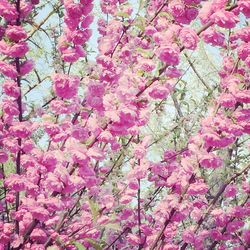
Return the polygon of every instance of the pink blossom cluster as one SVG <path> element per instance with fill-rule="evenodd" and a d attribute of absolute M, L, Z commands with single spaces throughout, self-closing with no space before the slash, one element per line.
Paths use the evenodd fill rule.
<path fill-rule="evenodd" d="M 66 25 L 64 29 L 64 34 L 60 38 L 58 48 L 60 52 L 63 61 L 72 63 L 77 61 L 80 58 L 86 56 L 86 52 L 84 48 L 85 43 L 88 41 L 92 33 L 89 27 L 93 21 L 94 17 L 91 13 L 93 6 L 92 0 L 82 0 L 78 3 L 75 3 L 74 0 L 64 0 L 63 3 L 65 8 L 65 12 L 64 21 Z"/>
<path fill-rule="evenodd" d="M 80 78 L 76 76 L 69 76 L 65 74 L 59 74 L 57 73 L 52 76 L 54 87 L 55 92 L 58 97 L 69 99 L 73 97 L 77 94 L 78 88 L 80 84 Z"/>
<path fill-rule="evenodd" d="M 234 6 L 228 6 L 228 0 L 201 1 L 197 0 L 150 0 L 141 13 L 133 15 L 134 11 L 129 1 L 100 0 L 102 15 L 98 22 L 98 54 L 94 63 L 87 66 L 80 63 L 80 71 L 73 63 L 88 54 L 83 47 L 91 36 L 90 26 L 92 19 L 93 1 L 82 0 L 76 1 L 71 0 L 63 1 L 65 29 L 59 40 L 58 52 L 64 62 L 69 62 L 71 66 L 48 77 L 52 87 L 47 87 L 56 95 L 38 110 L 30 108 L 23 89 L 24 84 L 32 79 L 33 62 L 27 58 L 29 49 L 28 16 L 39 10 L 35 5 L 39 2 L 22 0 L 12 1 L 0 0 L 0 15 L 6 23 L 1 30 L 0 53 L 5 57 L 0 63 L 0 71 L 3 75 L 0 123 L 0 249 L 22 249 L 26 250 L 61 249 L 73 250 L 78 249 L 143 249 L 147 250 L 224 249 L 242 250 L 250 248 L 250 231 L 248 227 L 250 212 L 250 201 L 249 162 L 243 157 L 249 149 L 243 148 L 250 134 L 250 76 L 250 29 L 241 24 L 240 19 L 249 17 L 249 0 L 241 0 Z M 197 51 L 201 41 L 207 49 L 207 44 L 218 47 L 221 53 L 220 68 L 216 75 L 218 86 L 207 90 L 209 101 L 204 102 L 205 110 L 193 128 L 191 113 L 183 114 L 184 96 L 188 90 L 179 88 L 180 80 L 184 84 L 183 49 L 187 55 Z M 152 119 L 157 119 L 157 111 L 168 117 L 167 105 L 173 105 L 177 113 L 174 126 L 167 124 L 163 138 L 158 139 L 157 133 L 149 134 Z M 203 25 L 198 32 L 189 24 L 197 17 Z M 153 144 L 160 153 L 158 158 L 151 149 Z M 164 128 L 157 120 L 155 125 L 159 131 Z"/>

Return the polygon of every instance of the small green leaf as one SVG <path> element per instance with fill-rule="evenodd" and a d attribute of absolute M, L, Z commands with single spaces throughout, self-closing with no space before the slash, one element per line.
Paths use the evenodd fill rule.
<path fill-rule="evenodd" d="M 86 249 L 81 243 L 74 241 L 76 242 L 71 243 L 76 246 L 78 250 L 86 250 Z"/>
<path fill-rule="evenodd" d="M 142 55 L 143 57 L 150 58 L 153 56 L 153 52 L 150 50 L 146 50 L 139 47 L 140 48 L 136 48 L 136 51 Z"/>
<path fill-rule="evenodd" d="M 49 250 L 58 250 L 58 247 L 56 246 L 50 246 L 46 249 Z"/>
<path fill-rule="evenodd" d="M 134 26 L 136 27 L 142 31 L 144 31 L 146 26 L 146 19 L 140 16 L 138 16 L 134 22 Z"/>
<path fill-rule="evenodd" d="M 98 204 L 93 201 L 94 200 L 89 199 L 89 203 L 93 219 L 93 220 L 95 223 L 99 214 L 99 208 Z"/>
<path fill-rule="evenodd" d="M 103 226 L 106 228 L 107 228 L 119 231 L 121 230 L 121 228 L 119 224 L 111 223 L 109 223 Z"/>
<path fill-rule="evenodd" d="M 92 246 L 93 247 L 97 250 L 103 250 L 103 248 L 100 243 L 92 239 L 88 238 L 89 239 L 86 239 Z"/>
<path fill-rule="evenodd" d="M 125 12 L 120 12 L 122 11 L 116 13 L 116 15 L 120 17 L 127 18 L 129 18 L 129 14 Z"/>

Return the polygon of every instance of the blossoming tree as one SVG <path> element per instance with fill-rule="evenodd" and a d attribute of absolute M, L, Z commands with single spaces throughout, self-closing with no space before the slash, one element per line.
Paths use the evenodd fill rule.
<path fill-rule="evenodd" d="M 248 142 L 250 130 L 250 28 L 247 21 L 250 16 L 250 0 L 142 0 L 138 1 L 118 0 L 64 0 L 60 1 L 32 0 L 0 0 L 0 71 L 1 75 L 0 168 L 0 249 L 52 249 L 124 249 L 171 250 L 182 249 L 228 249 L 239 250 L 250 249 L 250 206 L 249 147 Z M 203 61 L 202 53 L 209 56 Z"/>

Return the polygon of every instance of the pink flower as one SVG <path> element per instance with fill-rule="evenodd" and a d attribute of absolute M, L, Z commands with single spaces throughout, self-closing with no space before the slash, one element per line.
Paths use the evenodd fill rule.
<path fill-rule="evenodd" d="M 113 196 L 111 195 L 105 195 L 101 197 L 101 203 L 102 207 L 109 210 L 110 209 L 114 206 L 115 202 L 115 200 Z"/>
<path fill-rule="evenodd" d="M 168 67 L 168 69 L 166 71 L 166 76 L 170 77 L 171 78 L 179 78 L 182 74 L 181 70 L 178 69 L 174 67 Z"/>
<path fill-rule="evenodd" d="M 177 250 L 180 248 L 176 245 L 172 244 L 164 244 L 163 249 L 161 250 Z"/>
<path fill-rule="evenodd" d="M 141 159 L 145 156 L 146 150 L 145 146 L 141 145 L 142 144 L 137 144 L 134 149 L 134 154 L 137 159 Z"/>
<path fill-rule="evenodd" d="M 154 88 L 149 92 L 149 96 L 153 98 L 154 99 L 164 99 L 168 96 L 169 92 L 169 90 L 162 86 L 160 86 L 155 88 Z"/>
<path fill-rule="evenodd" d="M 31 12 L 33 7 L 31 3 L 32 2 L 22 1 L 20 3 L 20 17 L 22 18 L 26 18 Z"/>
<path fill-rule="evenodd" d="M 5 27 L 1 25 L 0 26 L 0 40 L 2 40 L 2 39 L 5 34 Z"/>
<path fill-rule="evenodd" d="M 10 174 L 6 180 L 5 181 L 5 185 L 12 190 L 18 192 L 25 190 L 25 179 L 23 178 L 19 178 L 21 177 L 17 174 Z"/>
<path fill-rule="evenodd" d="M 191 218 L 197 222 L 199 221 L 202 216 L 202 210 L 196 207 L 195 206 L 190 214 Z"/>
<path fill-rule="evenodd" d="M 37 228 L 35 228 L 32 232 L 30 236 L 30 239 L 37 243 L 44 244 L 48 238 L 47 234 L 44 231 L 44 230 Z"/>
<path fill-rule="evenodd" d="M 233 222 L 229 222 L 227 226 L 227 232 L 232 233 L 233 233 L 243 227 L 245 223 L 242 221 L 231 221 Z"/>
<path fill-rule="evenodd" d="M 231 135 L 227 133 L 224 133 L 225 136 L 224 137 L 220 137 L 217 133 L 213 132 L 214 133 L 205 133 L 203 136 L 204 139 L 207 145 L 207 146 L 211 146 L 221 148 L 223 148 L 229 145 L 235 141 L 235 136 Z"/>
<path fill-rule="evenodd" d="M 237 22 L 239 22 L 238 16 L 237 18 L 234 13 L 224 10 L 219 10 L 212 14 L 211 16 L 211 20 L 216 24 L 221 27 L 231 29 L 229 28 L 234 28 Z"/>
<path fill-rule="evenodd" d="M 4 55 L 8 54 L 10 46 L 4 41 L 2 39 L 0 42 L 0 53 L 2 54 L 6 54 Z"/>
<path fill-rule="evenodd" d="M 214 240 L 218 241 L 222 239 L 222 233 L 217 229 L 212 229 L 210 232 L 210 237 Z"/>
<path fill-rule="evenodd" d="M 236 99 L 232 94 L 226 93 L 224 93 L 220 95 L 219 98 L 219 102 L 221 106 L 228 108 L 234 107 L 236 103 Z"/>
<path fill-rule="evenodd" d="M 87 104 L 94 109 L 101 111 L 103 110 L 103 98 L 98 96 L 93 96 L 90 94 L 88 94 L 86 98 Z"/>
<path fill-rule="evenodd" d="M 228 72 L 231 72 L 234 68 L 234 59 L 232 57 L 228 56 L 227 56 L 223 58 L 223 69 Z"/>
<path fill-rule="evenodd" d="M 217 208 L 219 209 L 214 209 L 211 213 L 211 214 L 214 218 L 215 223 L 217 227 L 222 227 L 226 225 L 229 221 L 230 220 L 230 216 L 225 213 L 221 208 Z"/>
<path fill-rule="evenodd" d="M 10 3 L 6 0 L 1 0 L 0 5 L 0 15 L 6 19 L 8 21 L 16 20 L 18 16 L 18 14 L 16 10 L 15 5 Z"/>
<path fill-rule="evenodd" d="M 31 127 L 29 122 L 17 122 L 13 124 L 10 128 L 10 133 L 14 136 L 20 138 L 26 138 L 30 135 L 32 131 L 31 132 Z"/>
<path fill-rule="evenodd" d="M 146 27 L 144 32 L 145 34 L 145 35 L 149 36 L 153 36 L 155 32 L 156 33 L 157 32 L 156 28 L 153 26 L 151 25 Z"/>
<path fill-rule="evenodd" d="M 47 188 L 52 191 L 61 192 L 64 186 L 62 182 L 60 182 L 59 178 L 57 178 L 54 174 L 50 173 L 49 172 L 48 177 L 46 180 Z"/>
<path fill-rule="evenodd" d="M 88 130 L 81 126 L 74 126 L 72 129 L 71 135 L 76 139 L 80 140 L 81 141 L 85 140 L 89 137 L 88 132 Z"/>
<path fill-rule="evenodd" d="M 13 98 L 8 98 L 7 100 L 7 98 L 2 101 L 2 108 L 5 113 L 12 116 L 17 115 L 19 114 L 19 110 L 15 99 Z"/>
<path fill-rule="evenodd" d="M 87 29 L 91 24 L 94 20 L 94 16 L 93 15 L 89 15 L 85 17 L 81 23 L 81 27 L 85 29 Z"/>
<path fill-rule="evenodd" d="M 111 58 L 107 56 L 103 55 L 101 55 L 97 57 L 96 60 L 98 64 L 103 65 L 101 66 L 108 69 L 113 67 L 114 65 Z"/>
<path fill-rule="evenodd" d="M 49 217 L 49 213 L 48 210 L 42 207 L 29 206 L 29 210 L 33 217 L 34 218 L 42 222 L 46 221 L 46 219 L 47 221 Z"/>
<path fill-rule="evenodd" d="M 96 96 L 100 97 L 104 95 L 105 91 L 104 85 L 100 82 L 95 81 L 91 81 L 88 85 L 88 91 L 91 96 Z"/>
<path fill-rule="evenodd" d="M 235 34 L 236 38 L 234 39 L 240 38 L 241 40 L 247 43 L 250 39 L 250 27 L 244 27 L 240 29 L 235 32 Z"/>
<path fill-rule="evenodd" d="M 163 46 L 159 48 L 156 52 L 158 56 L 161 61 L 166 63 L 166 64 L 174 66 L 179 64 L 179 59 L 180 61 L 179 55 L 180 51 L 179 47 L 175 44 L 170 45 L 164 46 Z"/>
<path fill-rule="evenodd" d="M 104 225 L 108 223 L 110 219 L 109 216 L 104 216 L 106 215 L 102 216 L 101 217 L 97 219 L 97 223 L 100 225 Z"/>
<path fill-rule="evenodd" d="M 6 95 L 16 98 L 18 98 L 20 94 L 20 90 L 15 81 L 13 81 L 7 80 L 3 82 L 3 91 L 4 91 Z"/>
<path fill-rule="evenodd" d="M 62 59 L 66 62 L 74 63 L 75 62 L 81 57 L 85 57 L 86 55 L 86 53 L 84 49 L 78 45 L 77 44 L 74 48 L 70 48 L 63 50 L 62 55 Z"/>
<path fill-rule="evenodd" d="M 100 161 L 102 160 L 106 157 L 105 156 L 101 149 L 100 149 L 97 147 L 93 147 L 89 149 L 88 150 L 87 154 L 90 158 L 95 159 Z"/>
<path fill-rule="evenodd" d="M 113 142 L 114 141 L 114 137 L 112 135 L 109 131 L 104 131 L 98 136 L 98 140 L 102 142 L 109 143 Z"/>
<path fill-rule="evenodd" d="M 70 3 L 68 4 L 69 3 L 65 4 L 65 8 L 67 13 L 70 18 L 74 18 L 77 19 L 81 17 L 82 15 L 82 9 L 80 4 L 74 3 Z"/>
<path fill-rule="evenodd" d="M 185 6 L 183 2 L 180 0 L 173 0 L 169 3 L 169 7 L 168 5 L 171 14 L 175 17 L 178 17 L 184 15 L 185 10 Z"/>
<path fill-rule="evenodd" d="M 199 162 L 202 167 L 211 168 L 217 168 L 222 166 L 223 162 L 219 157 L 212 153 L 208 153 L 210 154 L 204 155 L 202 156 Z"/>
<path fill-rule="evenodd" d="M 180 40 L 184 47 L 191 50 L 195 50 L 197 46 L 198 40 L 199 40 L 198 36 L 194 30 L 189 28 L 185 28 L 187 27 L 183 28 L 182 28 L 179 34 Z"/>
<path fill-rule="evenodd" d="M 40 0 L 31 0 L 31 3 L 35 5 L 38 4 L 39 4 Z"/>
<path fill-rule="evenodd" d="M 24 61 L 20 66 L 20 74 L 23 76 L 29 73 L 34 67 L 34 61 L 31 59 Z"/>
<path fill-rule="evenodd" d="M 14 25 L 8 25 L 6 31 L 6 36 L 10 39 L 16 42 L 18 42 L 19 41 L 27 38 L 27 34 L 23 27 Z"/>
<path fill-rule="evenodd" d="M 46 152 L 43 156 L 42 163 L 48 170 L 49 171 L 53 171 L 55 169 L 57 162 L 57 160 L 55 156 L 52 152 Z"/>
<path fill-rule="evenodd" d="M 242 237 L 248 246 L 249 244 L 250 246 L 250 229 L 247 229 L 242 232 Z"/>
<path fill-rule="evenodd" d="M 108 55 L 112 53 L 114 46 L 114 41 L 109 37 L 103 37 L 99 39 L 98 48 L 100 52 L 100 54 L 104 55 Z"/>
<path fill-rule="evenodd" d="M 249 18 L 250 16 L 250 1 L 248 0 L 240 0 L 237 2 L 238 8 L 245 16 Z"/>
<path fill-rule="evenodd" d="M 119 216 L 121 220 L 126 220 L 131 216 L 133 215 L 133 210 L 128 208 L 126 208 L 122 209 L 122 211 L 120 212 L 120 216 Z"/>
<path fill-rule="evenodd" d="M 185 4 L 189 5 L 194 4 L 198 4 L 202 1 L 200 0 L 184 0 Z"/>
<path fill-rule="evenodd" d="M 92 31 L 88 29 L 84 29 L 86 30 L 77 30 L 73 32 L 72 37 L 72 42 L 77 45 L 83 45 L 91 36 L 92 35 Z"/>
<path fill-rule="evenodd" d="M 120 200 L 120 203 L 124 205 L 130 203 L 133 198 L 131 195 L 123 194 Z"/>
<path fill-rule="evenodd" d="M 8 154 L 6 152 L 2 151 L 0 151 L 0 163 L 5 163 L 8 159 Z"/>
<path fill-rule="evenodd" d="M 69 76 L 65 74 L 61 74 L 57 73 L 52 76 L 52 78 L 54 85 L 54 89 L 56 93 L 57 96 L 68 99 L 72 98 L 77 94 L 78 88 L 80 84 L 80 78 L 76 76 Z"/>
<path fill-rule="evenodd" d="M 20 245 L 23 244 L 23 237 L 21 236 L 15 235 L 13 240 L 11 244 L 12 247 L 15 248 L 20 248 Z"/>
<path fill-rule="evenodd" d="M 138 246 L 141 242 L 140 238 L 139 237 L 139 236 L 129 233 L 126 238 L 127 238 L 128 242 L 133 245 L 136 246 Z"/>
<path fill-rule="evenodd" d="M 214 28 L 209 28 L 211 29 L 208 29 L 203 32 L 202 32 L 201 36 L 205 42 L 214 46 L 223 46 L 224 44 L 225 39 L 225 35 L 222 33 L 215 30 Z"/>
<path fill-rule="evenodd" d="M 213 2 L 209 1 L 206 1 L 202 6 L 202 7 L 199 13 L 199 16 L 201 20 L 202 24 L 204 24 L 209 21 L 209 19 L 212 14 L 214 10 L 213 9 Z"/>
<path fill-rule="evenodd" d="M 153 89 L 149 91 L 149 96 L 153 98 L 154 99 L 164 99 L 170 94 L 171 90 L 171 88 L 172 88 L 170 84 L 166 84 L 162 85 L 159 85 L 152 88 Z"/>
<path fill-rule="evenodd" d="M 142 58 L 141 57 L 139 66 L 143 71 L 148 72 L 150 72 L 154 70 L 155 66 L 155 62 L 153 60 L 144 58 Z"/>
<path fill-rule="evenodd" d="M 79 164 L 81 165 L 85 165 L 88 161 L 89 159 L 85 151 L 81 149 L 77 150 L 74 150 L 70 153 L 72 153 L 72 158 L 74 162 Z"/>
<path fill-rule="evenodd" d="M 195 8 L 189 7 L 187 8 L 186 8 L 185 12 L 185 16 L 188 22 L 187 22 L 188 24 L 197 17 L 199 13 L 198 9 L 194 7 Z"/>
<path fill-rule="evenodd" d="M 208 190 L 208 186 L 205 183 L 201 182 L 196 182 L 190 185 L 188 191 L 186 192 L 190 195 L 206 194 Z"/>
<path fill-rule="evenodd" d="M 233 197 L 235 196 L 237 192 L 237 187 L 233 184 L 231 184 L 227 186 L 224 192 L 224 196 L 227 197 Z"/>
<path fill-rule="evenodd" d="M 15 79 L 17 76 L 17 72 L 14 66 L 5 62 L 1 61 L 0 62 L 0 73 L 1 73 L 6 76 L 12 79 Z"/>
<path fill-rule="evenodd" d="M 79 24 L 80 20 L 79 16 L 78 18 L 73 18 L 68 15 L 68 13 L 66 13 L 64 17 L 64 21 L 67 26 L 68 29 L 72 31 L 76 30 Z"/>
<path fill-rule="evenodd" d="M 238 51 L 238 55 L 244 62 L 250 54 L 250 44 L 249 42 L 247 43 L 243 43 L 239 46 Z"/>
<path fill-rule="evenodd" d="M 130 189 L 134 190 L 138 190 L 139 189 L 139 185 L 137 180 L 135 179 L 133 179 L 129 181 L 128 185 Z"/>
<path fill-rule="evenodd" d="M 190 229 L 187 229 L 183 232 L 182 237 L 183 241 L 187 243 L 193 244 L 195 241 L 195 236 L 194 232 Z"/>
<path fill-rule="evenodd" d="M 170 149 L 171 150 L 168 150 L 164 151 L 164 160 L 166 161 L 170 161 L 171 162 L 176 160 L 176 157 L 177 155 L 175 151 Z"/>
<path fill-rule="evenodd" d="M 238 90 L 235 94 L 236 100 L 239 102 L 246 103 L 250 103 L 250 90 Z"/>

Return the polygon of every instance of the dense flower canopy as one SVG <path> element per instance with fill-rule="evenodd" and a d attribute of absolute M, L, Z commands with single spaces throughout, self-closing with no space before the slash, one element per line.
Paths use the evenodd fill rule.
<path fill-rule="evenodd" d="M 250 0 L 244 0 L 137 0 L 63 0 L 59 1 L 35 0 L 0 0 L 0 72 L 1 76 L 0 125 L 0 250 L 11 249 L 37 250 L 74 249 L 102 250 L 115 249 L 175 250 L 194 249 L 228 249 L 239 250 L 250 249 L 250 178 L 249 174 L 250 94 Z M 207 56 L 205 62 L 201 60 L 201 50 L 215 55 L 217 64 L 213 65 L 212 78 L 206 77 L 203 73 L 211 74 L 211 63 Z M 199 80 L 199 86 L 193 87 L 187 83 L 194 81 L 191 70 Z M 156 128 L 151 129 L 152 122 Z"/>

